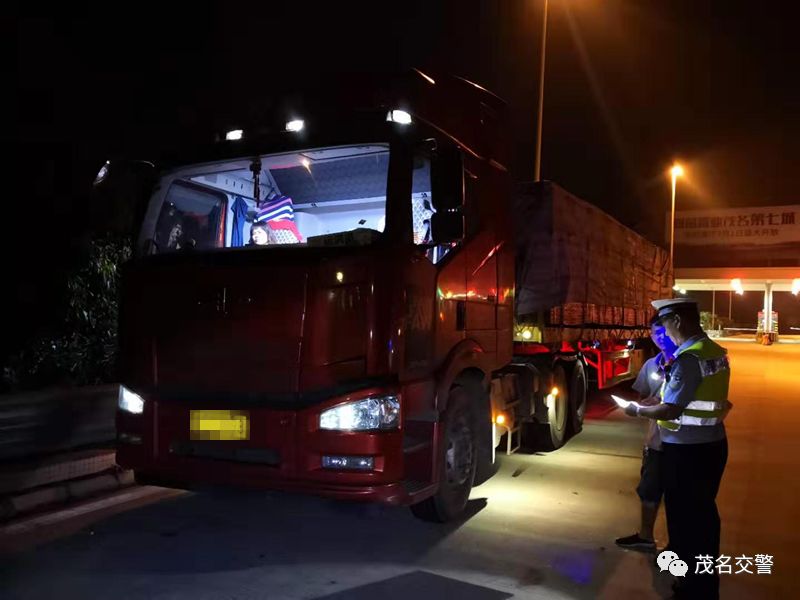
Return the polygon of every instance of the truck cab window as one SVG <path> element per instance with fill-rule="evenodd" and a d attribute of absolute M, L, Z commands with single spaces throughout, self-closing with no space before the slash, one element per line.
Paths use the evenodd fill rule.
<path fill-rule="evenodd" d="M 178 251 L 186 249 L 209 250 L 247 246 L 265 248 L 280 246 L 347 246 L 372 244 L 380 237 L 386 226 L 386 191 L 390 151 L 387 143 L 314 148 L 295 152 L 234 159 L 210 164 L 188 165 L 165 174 L 151 202 L 142 234 L 145 247 L 150 246 L 157 253 Z M 423 210 L 426 204 L 423 194 L 430 195 L 430 186 L 422 175 L 415 196 Z M 254 242 L 252 231 L 254 224 L 267 229 L 256 237 L 265 244 Z"/>
<path fill-rule="evenodd" d="M 413 162 L 411 208 L 412 214 L 413 237 L 415 245 L 427 245 L 432 243 L 430 222 L 434 211 L 431 200 L 430 159 L 426 157 L 416 156 Z"/>
<path fill-rule="evenodd" d="M 435 264 L 442 260 L 459 242 L 439 243 L 434 238 L 432 225 L 437 209 L 435 205 L 436 200 L 433 196 L 433 187 L 431 175 L 431 169 L 436 167 L 428 154 L 420 154 L 415 157 L 412 178 L 412 192 L 411 203 L 413 234 L 414 244 L 424 249 L 427 258 Z"/>
<path fill-rule="evenodd" d="M 181 181 L 177 181 L 170 185 L 160 211 L 153 239 L 158 251 L 172 251 L 190 249 L 209 249 L 220 246 L 220 235 L 223 224 L 223 211 L 227 203 L 227 197 L 223 194 Z"/>

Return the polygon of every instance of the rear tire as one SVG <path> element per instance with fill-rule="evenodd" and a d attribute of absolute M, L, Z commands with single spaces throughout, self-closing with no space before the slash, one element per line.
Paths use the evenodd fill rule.
<path fill-rule="evenodd" d="M 547 433 L 544 440 L 544 445 L 547 450 L 555 450 L 563 446 L 566 440 L 567 434 L 567 427 L 570 415 L 570 389 L 567 383 L 568 381 L 566 372 L 562 364 L 558 364 L 554 367 L 553 374 L 554 385 L 558 388 L 559 392 L 555 397 L 551 405 L 548 406 L 548 420 Z"/>
<path fill-rule="evenodd" d="M 438 460 L 439 464 L 440 479 L 437 491 L 433 496 L 411 507 L 412 514 L 423 520 L 444 523 L 457 518 L 462 515 L 466 507 L 475 477 L 478 454 L 475 413 L 466 388 L 456 385 L 450 391 L 448 406 L 442 420 L 443 431 Z"/>
<path fill-rule="evenodd" d="M 585 371 L 582 361 L 577 361 L 572 369 L 570 373 L 569 395 L 570 413 L 570 436 L 580 433 L 582 429 L 586 411 L 587 401 L 587 383 Z"/>

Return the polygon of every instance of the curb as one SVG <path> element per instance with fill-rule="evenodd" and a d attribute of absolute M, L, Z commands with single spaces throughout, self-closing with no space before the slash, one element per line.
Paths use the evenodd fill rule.
<path fill-rule="evenodd" d="M 46 485 L 89 476 L 115 468 L 115 453 L 113 449 L 103 448 L 64 453 L 42 459 L 22 461 L 0 467 L 0 496 L 17 493 Z"/>
<path fill-rule="evenodd" d="M 89 499 L 71 506 L 64 506 L 52 511 L 25 517 L 6 524 L 0 524 L 0 555 L 24 551 L 51 540 L 71 534 L 85 527 L 89 524 L 134 507 L 181 496 L 187 492 L 179 490 L 168 489 L 150 486 L 131 486 L 102 496 Z"/>
<path fill-rule="evenodd" d="M 58 504 L 64 504 L 82 500 L 86 498 L 132 486 L 134 482 L 132 471 L 114 470 L 101 474 L 64 482 L 39 488 L 3 498 L 0 504 L 0 522 L 17 518 L 22 515 L 54 506 Z"/>
<path fill-rule="evenodd" d="M 105 493 L 116 491 L 134 485 L 133 473 L 119 468 L 115 463 L 115 451 L 108 449 L 96 449 L 77 452 L 51 457 L 44 462 L 30 461 L 5 468 L 0 475 L 0 522 L 11 520 L 32 512 L 78 501 Z"/>

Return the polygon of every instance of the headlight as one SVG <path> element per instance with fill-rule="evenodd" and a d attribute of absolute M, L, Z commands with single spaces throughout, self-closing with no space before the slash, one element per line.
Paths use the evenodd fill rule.
<path fill-rule="evenodd" d="M 389 396 L 373 397 L 363 400 L 340 405 L 322 412 L 320 416 L 320 428 L 328 430 L 353 431 L 380 430 L 396 429 L 399 425 L 400 405 L 398 396 L 388 395 Z"/>
<path fill-rule="evenodd" d="M 142 397 L 121 385 L 118 400 L 118 406 L 120 410 L 135 414 L 142 414 L 144 406 L 144 401 Z"/>

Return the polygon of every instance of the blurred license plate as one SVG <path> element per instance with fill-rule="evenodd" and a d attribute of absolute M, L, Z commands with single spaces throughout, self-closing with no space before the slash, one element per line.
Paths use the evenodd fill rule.
<path fill-rule="evenodd" d="M 249 440 L 249 412 L 236 410 L 190 410 L 190 440 L 199 440 L 228 441 L 237 440 Z"/>

